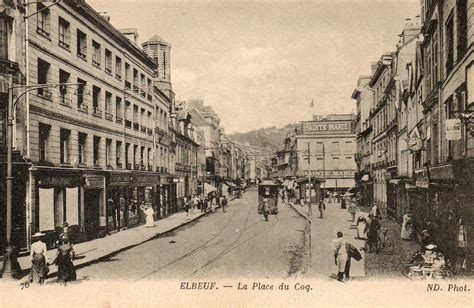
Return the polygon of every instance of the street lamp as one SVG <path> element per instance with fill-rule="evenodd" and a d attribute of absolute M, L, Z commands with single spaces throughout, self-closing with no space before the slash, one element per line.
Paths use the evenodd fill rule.
<path fill-rule="evenodd" d="M 1 275 L 4 278 L 12 279 L 16 277 L 21 270 L 21 268 L 17 260 L 11 244 L 12 226 L 12 203 L 13 185 L 12 166 L 13 138 L 13 116 L 16 105 L 21 97 L 31 91 L 39 89 L 62 86 L 73 85 L 79 85 L 76 83 L 62 83 L 50 84 L 34 85 L 30 86 L 26 85 L 13 85 L 13 79 L 10 74 L 9 79 L 8 95 L 9 94 L 7 110 L 7 129 L 6 133 L 7 149 L 7 165 L 6 188 L 6 246 L 4 256 L 4 260 Z M 19 88 L 27 88 L 14 99 L 13 96 L 13 90 Z"/>

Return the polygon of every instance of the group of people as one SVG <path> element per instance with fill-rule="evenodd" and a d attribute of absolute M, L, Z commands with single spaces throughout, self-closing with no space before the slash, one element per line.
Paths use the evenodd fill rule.
<path fill-rule="evenodd" d="M 213 212 L 216 207 L 218 203 L 217 200 L 217 196 L 215 192 L 210 192 L 207 196 L 196 194 L 194 196 L 184 197 L 183 200 L 184 204 L 184 208 L 188 216 L 194 214 L 194 211 L 198 209 L 202 212 Z"/>
<path fill-rule="evenodd" d="M 75 256 L 75 252 L 69 237 L 67 221 L 63 225 L 61 234 L 59 236 L 57 243 L 57 250 L 55 258 L 51 264 L 55 264 L 58 268 L 57 275 L 59 282 L 65 284 L 68 282 L 76 280 L 76 272 L 72 261 Z M 32 265 L 29 278 L 30 282 L 43 284 L 49 272 L 49 264 L 47 261 L 45 254 L 47 250 L 47 246 L 44 240 L 45 233 L 37 232 L 32 237 L 33 243 L 31 246 L 31 250 L 30 254 Z"/>

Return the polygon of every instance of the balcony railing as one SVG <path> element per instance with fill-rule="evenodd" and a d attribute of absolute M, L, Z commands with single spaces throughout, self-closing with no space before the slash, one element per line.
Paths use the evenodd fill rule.
<path fill-rule="evenodd" d="M 112 74 L 112 69 L 107 67 L 106 66 L 105 71 L 106 73 L 111 74 Z"/>
<path fill-rule="evenodd" d="M 122 163 L 119 161 L 117 161 L 116 164 L 117 168 L 122 169 Z"/>
<path fill-rule="evenodd" d="M 141 132 L 146 133 L 147 128 L 145 126 L 141 126 L 140 129 Z"/>
<path fill-rule="evenodd" d="M 152 171 L 152 165 L 150 164 L 147 165 L 148 168 L 147 169 L 148 171 Z"/>
<path fill-rule="evenodd" d="M 72 103 L 72 100 L 68 98 L 64 95 L 60 95 L 60 104 L 64 106 L 70 107 Z"/>
<path fill-rule="evenodd" d="M 140 93 L 142 97 L 146 97 L 146 91 L 142 90 L 141 89 Z"/>
<path fill-rule="evenodd" d="M 147 99 L 150 101 L 152 101 L 152 95 L 151 94 L 147 94 Z"/>
<path fill-rule="evenodd" d="M 85 113 L 88 113 L 88 105 L 87 105 L 83 103 L 84 104 L 79 104 L 78 106 L 78 110 Z"/>
<path fill-rule="evenodd" d="M 133 86 L 133 92 L 137 94 L 139 93 L 139 89 L 138 86 L 134 85 Z"/>
<path fill-rule="evenodd" d="M 101 110 L 97 107 L 93 107 L 93 115 L 97 117 L 102 117 L 102 110 Z"/>
<path fill-rule="evenodd" d="M 133 123 L 133 128 L 135 131 L 139 131 L 139 123 Z"/>
<path fill-rule="evenodd" d="M 115 117 L 116 123 L 120 123 L 119 124 L 123 123 L 123 118 L 117 115 Z"/>
<path fill-rule="evenodd" d="M 134 167 L 135 170 L 140 170 L 140 164 L 135 164 Z"/>
<path fill-rule="evenodd" d="M 122 78 L 121 74 L 117 74 L 116 72 L 115 77 L 116 79 L 121 80 L 122 80 Z"/>
<path fill-rule="evenodd" d="M 150 134 L 150 137 L 153 133 L 153 129 L 149 128 L 147 128 L 147 132 L 149 136 Z"/>
<path fill-rule="evenodd" d="M 106 120 L 113 121 L 113 114 L 109 113 L 110 112 L 105 112 L 105 116 Z"/>
<path fill-rule="evenodd" d="M 132 170 L 132 163 L 126 163 L 126 169 L 128 170 Z"/>
<path fill-rule="evenodd" d="M 40 97 L 51 101 L 52 99 L 52 93 L 46 90 L 42 89 L 38 89 L 37 95 Z"/>
<path fill-rule="evenodd" d="M 130 120 L 126 119 L 125 120 L 125 127 L 127 128 L 131 128 L 132 126 L 132 122 Z"/>
<path fill-rule="evenodd" d="M 100 68 L 101 65 L 102 64 L 95 59 L 92 59 L 92 65 L 96 66 L 96 67 Z"/>
<path fill-rule="evenodd" d="M 140 166 L 140 170 L 145 171 L 147 170 L 147 166 L 143 163 L 141 163 Z"/>
<path fill-rule="evenodd" d="M 125 89 L 130 90 L 131 88 L 131 82 L 127 80 L 125 82 Z"/>

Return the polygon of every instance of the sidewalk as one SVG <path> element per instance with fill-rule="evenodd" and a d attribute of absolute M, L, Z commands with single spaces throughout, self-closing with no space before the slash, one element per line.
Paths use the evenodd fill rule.
<path fill-rule="evenodd" d="M 340 203 L 326 203 L 326 209 L 324 219 L 319 218 L 319 212 L 316 204 L 312 204 L 312 219 L 310 218 L 309 207 L 306 205 L 302 206 L 290 203 L 300 214 L 311 221 L 311 231 L 312 245 L 311 268 L 308 275 L 319 276 L 322 278 L 334 277 L 337 273 L 337 269 L 334 263 L 334 249 L 332 243 L 335 238 L 338 231 L 343 232 L 345 238 L 360 250 L 365 244 L 364 240 L 357 239 L 357 232 L 355 224 L 350 221 L 350 216 L 346 209 L 340 209 Z M 363 259 L 358 262 L 352 259 L 351 264 L 351 278 L 359 279 L 365 276 L 365 255 L 364 251 L 360 251 L 362 255 Z"/>
<path fill-rule="evenodd" d="M 403 269 L 403 264 L 407 263 L 410 258 L 419 248 L 419 247 L 416 241 L 404 240 L 400 238 L 401 229 L 401 225 L 394 221 L 389 219 L 380 220 L 381 225 L 389 230 L 390 235 L 394 242 L 395 249 L 393 254 L 389 254 L 381 251 L 379 254 L 371 253 L 372 254 L 367 253 L 366 262 L 366 270 L 368 278 L 399 278 Z M 368 212 L 370 210 L 368 209 L 361 208 L 361 210 Z"/>
<path fill-rule="evenodd" d="M 196 209 L 194 213 L 187 216 L 187 212 L 179 212 L 155 222 L 155 227 L 149 228 L 142 225 L 119 232 L 106 237 L 74 245 L 74 249 L 76 253 L 76 257 L 73 261 L 76 268 L 83 267 L 109 257 L 113 255 L 141 244 L 192 222 L 210 213 L 202 212 Z M 31 267 L 31 259 L 29 255 L 18 258 L 18 260 L 24 273 L 28 272 Z M 45 256 L 48 263 L 52 263 L 56 255 L 57 249 L 47 250 Z M 57 265 L 49 265 L 50 271 L 48 277 L 54 276 L 57 272 Z M 22 279 L 28 279 L 27 275 Z M 218 205 L 215 209 L 220 208 Z"/>

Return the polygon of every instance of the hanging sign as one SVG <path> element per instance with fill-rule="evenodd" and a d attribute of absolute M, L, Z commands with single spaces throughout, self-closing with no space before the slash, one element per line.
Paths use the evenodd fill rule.
<path fill-rule="evenodd" d="M 461 120 L 459 119 L 450 119 L 446 120 L 446 139 L 451 141 L 456 140 L 461 140 Z"/>

